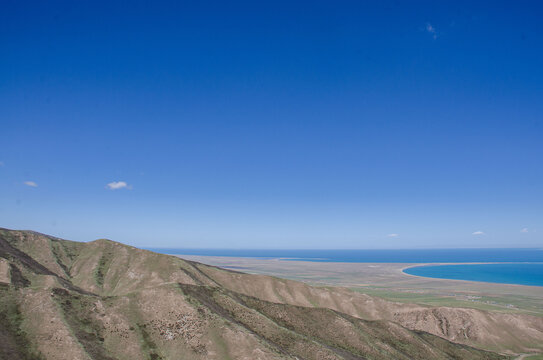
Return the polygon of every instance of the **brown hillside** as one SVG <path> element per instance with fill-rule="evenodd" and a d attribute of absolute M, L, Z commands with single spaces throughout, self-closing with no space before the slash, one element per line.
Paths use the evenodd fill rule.
<path fill-rule="evenodd" d="M 0 334 L 0 359 L 344 359 L 505 359 L 496 352 L 516 352 L 540 349 L 543 342 L 543 323 L 541 318 L 520 315 L 510 315 L 465 309 L 431 308 L 389 302 L 347 290 L 317 288 L 293 281 L 229 271 L 139 249 L 106 240 L 83 243 L 61 240 L 33 232 L 0 230 Z"/>

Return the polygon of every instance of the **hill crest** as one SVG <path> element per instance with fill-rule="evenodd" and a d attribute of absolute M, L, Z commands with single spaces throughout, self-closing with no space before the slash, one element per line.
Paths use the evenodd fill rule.
<path fill-rule="evenodd" d="M 260 275 L 251 275 L 196 263 L 103 239 L 85 243 L 74 242 L 27 231 L 0 230 L 0 277 L 2 296 L 0 311 L 8 326 L 0 334 L 1 350 L 17 359 L 38 357 L 59 359 L 172 359 L 181 351 L 192 359 L 364 359 L 448 359 L 452 358 L 497 359 L 505 358 L 498 353 L 537 350 L 537 344 L 543 343 L 543 319 L 526 316 L 488 313 L 472 309 L 426 308 L 415 305 L 393 303 L 340 288 L 333 289 L 315 288 L 299 282 Z M 515 337 L 508 335 L 513 330 Z"/>

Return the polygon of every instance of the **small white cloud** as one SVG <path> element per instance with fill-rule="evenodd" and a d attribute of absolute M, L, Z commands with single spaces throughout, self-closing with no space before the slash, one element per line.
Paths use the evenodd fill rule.
<path fill-rule="evenodd" d="M 522 233 L 528 233 L 529 232 L 528 228 L 524 228 L 519 231 Z"/>
<path fill-rule="evenodd" d="M 426 26 L 426 31 L 431 34 L 434 40 L 438 37 L 435 27 L 429 23 L 427 23 Z"/>
<path fill-rule="evenodd" d="M 486 234 L 482 231 L 476 231 L 471 234 L 473 235 L 484 235 Z"/>
<path fill-rule="evenodd" d="M 125 182 L 123 181 L 116 181 L 109 183 L 106 186 L 107 189 L 112 190 L 116 190 L 124 188 L 131 189 L 132 187 Z"/>
<path fill-rule="evenodd" d="M 0 161 L 0 167 L 4 166 L 5 165 L 3 161 Z"/>
<path fill-rule="evenodd" d="M 400 234 L 392 233 L 387 235 L 389 237 L 398 237 L 399 235 Z"/>
<path fill-rule="evenodd" d="M 30 187 L 38 187 L 37 183 L 36 183 L 33 181 L 25 181 L 24 184 Z"/>

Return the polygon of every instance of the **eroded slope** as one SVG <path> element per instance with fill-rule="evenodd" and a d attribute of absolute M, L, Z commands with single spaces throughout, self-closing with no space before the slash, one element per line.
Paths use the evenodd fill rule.
<path fill-rule="evenodd" d="M 501 359 L 501 355 L 451 342 L 446 339 L 499 351 L 537 348 L 543 326 L 538 318 L 513 317 L 508 320 L 493 314 L 482 313 L 489 323 L 476 319 L 469 324 L 462 323 L 462 337 L 452 318 L 462 318 L 463 314 L 448 314 L 449 309 L 432 309 L 402 304 L 395 304 L 343 289 L 314 288 L 301 283 L 264 276 L 241 274 L 142 250 L 106 240 L 83 243 L 70 242 L 31 232 L 0 230 L 0 249 L 1 315 L 7 325 L 0 333 L 0 358 L 18 358 L 6 356 L 16 353 L 19 359 L 42 357 L 49 359 L 226 359 L 462 359 Z M 504 335 L 491 329 L 496 324 L 509 327 L 506 331 L 514 333 L 514 337 Z M 490 330 L 492 342 L 477 337 L 477 333 Z"/>

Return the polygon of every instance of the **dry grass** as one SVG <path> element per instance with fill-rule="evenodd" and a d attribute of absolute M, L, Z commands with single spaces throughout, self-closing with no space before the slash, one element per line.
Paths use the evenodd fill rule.
<path fill-rule="evenodd" d="M 47 359 L 175 359 L 182 353 L 184 359 L 426 359 L 468 358 L 473 359 L 500 359 L 504 357 L 495 352 L 481 351 L 487 349 L 499 351 L 528 352 L 536 348 L 532 343 L 541 343 L 543 324 L 536 322 L 539 318 L 462 309 L 432 308 L 391 302 L 342 288 L 331 289 L 312 287 L 304 283 L 259 275 L 252 275 L 229 271 L 142 250 L 105 240 L 83 244 L 60 240 L 34 233 L 0 230 L 0 255 L 10 267 L 15 266 L 20 272 L 10 271 L 10 284 L 3 285 L 3 291 L 11 295 L 2 297 L 4 317 L 10 315 L 9 326 L 0 335 L 6 344 L 3 348 L 16 353 L 22 360 L 38 351 Z M 472 324 L 466 324 L 464 316 L 472 317 Z M 503 333 L 492 327 L 507 329 Z M 504 335 L 509 332 L 516 336 Z"/>

